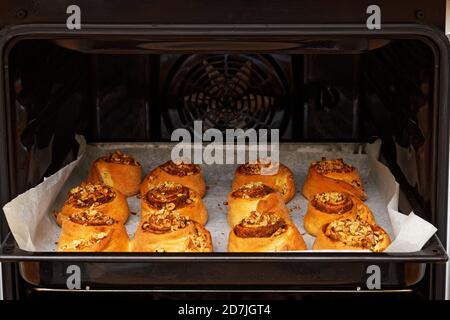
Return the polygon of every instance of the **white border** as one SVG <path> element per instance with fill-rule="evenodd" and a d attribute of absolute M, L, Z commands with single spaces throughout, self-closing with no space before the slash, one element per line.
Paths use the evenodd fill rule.
<path fill-rule="evenodd" d="M 446 248 L 448 254 L 450 251 L 450 208 L 449 204 L 450 196 L 450 187 L 448 191 L 447 206 L 447 243 Z M 450 271 L 450 263 L 446 261 L 446 265 L 445 286 L 446 287 L 445 294 L 445 298 L 446 300 L 450 300 L 450 275 L 449 277 Z M 450 170 L 449 172 L 449 176 L 448 181 L 450 181 Z M 450 164 L 449 166 L 449 171 L 450 169 Z"/>
<path fill-rule="evenodd" d="M 2 265 L 0 262 L 0 300 L 3 300 L 3 293 L 2 278 Z"/>

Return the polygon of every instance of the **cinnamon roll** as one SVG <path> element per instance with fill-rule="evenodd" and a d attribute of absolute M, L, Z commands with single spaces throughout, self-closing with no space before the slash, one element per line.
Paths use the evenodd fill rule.
<path fill-rule="evenodd" d="M 193 190 L 181 184 L 172 182 L 161 182 L 148 191 L 141 199 L 141 214 L 143 220 L 162 209 L 166 209 L 170 211 L 176 210 L 180 214 L 189 218 L 203 225 L 207 223 L 208 217 L 207 210 L 202 201 L 201 197 Z"/>
<path fill-rule="evenodd" d="M 342 159 L 327 160 L 325 157 L 320 161 L 313 161 L 309 169 L 307 177 L 302 190 L 303 194 L 307 199 L 311 199 L 315 195 L 319 193 L 331 191 L 338 191 L 347 192 L 357 197 L 362 200 L 367 200 L 367 194 L 365 193 L 363 184 L 357 169 L 353 166 L 344 162 Z"/>
<path fill-rule="evenodd" d="M 229 235 L 228 252 L 261 252 L 284 251 L 306 250 L 307 248 L 302 236 L 295 226 L 295 225 L 281 217 L 273 212 L 268 212 L 262 213 L 257 211 L 253 211 L 238 224 L 234 226 Z"/>
<path fill-rule="evenodd" d="M 127 197 L 135 195 L 139 192 L 142 174 L 142 167 L 140 163 L 131 156 L 116 150 L 114 153 L 100 158 L 94 161 L 91 167 L 89 175 L 87 179 L 88 182 L 105 184 L 117 190 Z"/>
<path fill-rule="evenodd" d="M 296 190 L 293 173 L 288 167 L 280 163 L 275 164 L 273 163 L 253 162 L 255 163 L 248 163 L 241 165 L 236 169 L 234 179 L 232 186 L 232 190 L 238 189 L 240 187 L 251 182 L 261 182 L 277 191 L 282 195 L 284 202 L 290 201 L 295 195 Z"/>
<path fill-rule="evenodd" d="M 159 213 L 148 216 L 140 225 L 135 234 L 132 246 L 133 252 L 213 252 L 211 235 L 201 224 L 181 215 L 175 211 L 162 210 Z"/>
<path fill-rule="evenodd" d="M 94 209 L 87 209 L 87 210 L 75 212 L 62 222 L 62 230 L 57 247 L 57 251 L 72 252 L 124 252 L 128 251 L 129 239 L 124 225 L 118 222 L 111 217 L 101 212 Z"/>
<path fill-rule="evenodd" d="M 71 189 L 68 194 L 68 198 L 64 204 L 61 210 L 57 215 L 57 222 L 60 226 L 63 220 L 65 219 L 73 213 L 83 211 L 89 208 L 92 208 L 100 211 L 108 215 L 120 223 L 125 224 L 128 218 L 128 204 L 123 194 L 106 185 L 98 183 L 86 183 Z"/>
<path fill-rule="evenodd" d="M 370 210 L 362 201 L 346 192 L 340 192 L 334 191 L 332 192 L 324 192 L 314 195 L 308 204 L 307 212 L 304 218 L 304 226 L 306 231 L 311 235 L 316 236 L 322 226 L 329 223 L 334 220 L 341 218 L 355 218 L 360 210 L 360 218 L 367 220 L 371 223 L 374 223 L 374 218 Z"/>
<path fill-rule="evenodd" d="M 274 211 L 286 220 L 290 220 L 289 214 L 282 197 L 280 193 L 275 191 L 274 189 L 260 182 L 254 182 L 243 185 L 228 194 L 228 222 L 231 227 L 233 227 L 238 224 L 252 211 L 260 211 L 264 212 L 270 210 Z"/>
<path fill-rule="evenodd" d="M 148 191 L 158 184 L 162 182 L 168 181 L 181 184 L 197 192 L 200 197 L 204 196 L 206 192 L 206 187 L 201 168 L 199 165 L 178 161 L 172 161 L 170 160 L 151 171 L 144 179 L 141 185 L 141 195 L 145 195 Z"/>
<path fill-rule="evenodd" d="M 388 247 L 391 241 L 387 233 L 379 226 L 371 224 L 364 220 L 356 219 L 337 219 L 326 225 L 321 228 L 313 245 L 313 250 L 370 250 L 374 252 L 382 252 Z"/>

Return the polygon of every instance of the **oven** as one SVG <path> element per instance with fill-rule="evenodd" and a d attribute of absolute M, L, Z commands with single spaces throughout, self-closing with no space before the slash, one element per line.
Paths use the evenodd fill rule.
<path fill-rule="evenodd" d="M 443 30 L 445 23 L 445 1 L 378 1 L 381 26 L 371 25 L 370 1 L 231 1 L 211 2 L 198 0 L 172 1 L 77 1 L 82 28 L 66 25 L 78 8 L 70 10 L 71 1 L 0 1 L 0 199 L 2 206 L 18 195 L 34 187 L 75 159 L 78 151 L 77 135 L 83 135 L 89 144 L 116 143 L 167 143 L 176 128 L 194 129 L 194 121 L 200 120 L 223 132 L 228 128 L 279 129 L 281 144 L 327 144 L 340 149 L 382 140 L 380 159 L 390 170 L 399 184 L 399 212 L 412 212 L 435 225 L 438 231 L 419 251 L 404 253 L 330 252 L 235 254 L 223 252 L 207 254 L 65 253 L 28 251 L 20 249 L 10 231 L 4 213 L 0 214 L 1 262 L 3 297 L 9 299 L 120 297 L 125 298 L 186 298 L 312 299 L 329 298 L 444 299 L 448 288 L 447 277 L 449 129 L 449 46 Z M 71 291 L 67 286 L 68 268 L 73 265 L 79 267 L 83 275 L 81 287 Z M 368 268 L 374 265 L 381 269 L 380 289 L 367 288 Z M 254 100 L 254 107 L 238 111 L 236 95 Z M 240 84 L 238 95 L 222 88 L 223 81 Z M 208 109 L 212 98 L 218 105 Z"/>

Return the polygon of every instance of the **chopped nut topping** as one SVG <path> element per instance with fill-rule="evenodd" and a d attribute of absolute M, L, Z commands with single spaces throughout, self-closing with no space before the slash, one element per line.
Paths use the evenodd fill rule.
<path fill-rule="evenodd" d="M 170 161 L 167 162 L 160 166 L 161 169 L 171 175 L 182 177 L 185 176 L 190 176 L 196 174 L 200 172 L 200 168 L 198 165 L 184 162 L 182 161 L 178 161 L 174 162 L 170 160 Z"/>
<path fill-rule="evenodd" d="M 344 193 L 338 192 L 325 192 L 323 193 L 317 194 L 314 196 L 314 200 L 319 201 L 325 203 L 334 203 L 332 204 L 340 203 L 345 200 L 346 197 Z"/>
<path fill-rule="evenodd" d="M 371 214 L 370 211 L 365 205 L 360 204 L 358 205 L 357 206 L 357 212 L 356 219 L 358 220 L 369 221 L 369 218 Z"/>
<path fill-rule="evenodd" d="M 252 182 L 254 183 L 249 183 L 244 185 L 232 192 L 232 194 L 231 194 L 233 198 L 250 199 L 260 198 L 264 197 L 269 194 L 275 192 L 272 188 L 260 182 Z"/>
<path fill-rule="evenodd" d="M 377 252 L 381 251 L 380 245 L 387 236 L 384 230 L 378 226 L 374 226 L 363 220 L 351 219 L 339 219 L 330 223 L 325 230 L 325 235 L 331 239 L 337 241 L 339 241 L 349 246 L 361 247 L 367 249 Z"/>
<path fill-rule="evenodd" d="M 350 184 L 355 187 L 358 188 L 362 188 L 362 187 L 361 183 L 357 180 L 352 180 Z"/>
<path fill-rule="evenodd" d="M 92 235 L 89 238 L 85 239 L 77 239 L 72 241 L 68 244 L 61 247 L 62 251 L 69 250 L 80 250 L 88 248 L 98 243 L 107 237 L 108 237 L 108 233 L 104 232 L 100 232 Z"/>
<path fill-rule="evenodd" d="M 322 158 L 322 159 L 323 160 L 314 162 L 313 165 L 315 165 L 318 172 L 324 174 L 330 173 L 332 172 L 343 173 L 347 173 L 351 172 L 356 169 L 352 166 L 344 162 L 343 159 L 339 159 L 327 160 L 326 158 Z"/>
<path fill-rule="evenodd" d="M 101 184 L 96 184 L 88 183 L 71 189 L 68 194 L 68 198 L 67 203 L 76 207 L 81 208 L 87 208 L 93 206 L 98 206 L 102 204 L 110 202 L 116 197 L 116 193 L 111 187 Z"/>
<path fill-rule="evenodd" d="M 269 173 L 270 169 L 274 169 L 278 167 L 279 164 L 276 164 L 269 161 L 265 161 L 259 160 L 258 161 L 250 162 L 240 165 L 237 169 L 238 172 L 243 174 L 250 175 L 257 175 L 261 174 L 262 168 L 269 169 L 267 170 Z"/>
<path fill-rule="evenodd" d="M 166 206 L 167 210 L 171 211 L 171 210 L 175 209 L 176 205 L 175 204 L 171 202 L 171 203 L 166 204 Z"/>
<path fill-rule="evenodd" d="M 322 212 L 333 214 L 342 214 L 347 212 L 352 209 L 354 204 L 351 198 L 347 193 L 339 192 L 323 192 L 315 195 L 311 201 L 312 206 L 313 206 Z"/>
<path fill-rule="evenodd" d="M 263 213 L 256 211 L 252 211 L 249 215 L 242 220 L 241 224 L 246 227 L 255 225 L 262 226 L 273 225 L 281 219 L 279 216 L 273 213 Z"/>
<path fill-rule="evenodd" d="M 242 220 L 240 224 L 236 225 L 233 229 L 234 233 L 239 237 L 244 238 L 249 238 L 253 237 L 260 238 L 264 238 L 277 236 L 285 232 L 287 228 L 286 222 L 279 216 L 272 212 L 263 213 L 256 211 L 252 211 L 247 217 Z"/>
<path fill-rule="evenodd" d="M 83 211 L 74 213 L 70 215 L 69 219 L 73 222 L 81 225 L 92 226 L 108 226 L 112 225 L 117 222 L 108 215 L 103 214 L 103 213 L 92 208 L 88 208 L 90 209 Z"/>
<path fill-rule="evenodd" d="M 288 185 L 285 183 L 284 183 L 281 188 L 281 194 L 284 195 L 288 192 Z"/>
<path fill-rule="evenodd" d="M 192 223 L 189 217 L 182 216 L 177 213 L 172 211 L 168 211 L 163 209 L 159 212 L 148 217 L 146 221 L 142 225 L 142 229 L 147 232 L 151 232 L 156 234 L 160 234 L 169 232 L 173 232 L 178 230 L 183 229 Z"/>
<path fill-rule="evenodd" d="M 207 247 L 209 243 L 208 239 L 210 238 L 208 236 L 204 231 L 197 227 L 195 229 L 195 233 L 190 235 L 189 238 L 188 248 L 195 250 L 201 250 L 207 248 Z"/>
<path fill-rule="evenodd" d="M 129 165 L 138 166 L 140 167 L 141 165 L 138 161 L 131 156 L 121 152 L 122 151 L 115 151 L 115 152 L 107 156 L 102 157 L 101 159 L 107 162 L 114 163 Z"/>
<path fill-rule="evenodd" d="M 195 194 L 191 192 L 189 188 L 177 183 L 169 182 L 162 182 L 150 190 L 148 192 L 146 196 L 147 203 L 151 206 L 158 209 L 167 208 L 168 210 L 172 210 L 184 207 L 189 204 L 194 202 L 195 198 Z"/>

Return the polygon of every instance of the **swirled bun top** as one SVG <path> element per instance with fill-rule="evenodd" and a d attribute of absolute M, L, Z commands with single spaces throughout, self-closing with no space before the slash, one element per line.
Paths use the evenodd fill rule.
<path fill-rule="evenodd" d="M 193 222 L 189 218 L 167 210 L 161 210 L 161 211 L 149 216 L 141 225 L 142 230 L 156 234 L 160 234 L 177 231 L 177 230 L 185 228 Z"/>
<path fill-rule="evenodd" d="M 145 196 L 147 203 L 153 207 L 159 209 L 166 208 L 170 210 L 177 209 L 184 207 L 189 204 L 193 203 L 193 191 L 189 189 L 189 188 L 178 183 L 170 182 L 161 182 L 153 188 L 149 190 Z"/>
<path fill-rule="evenodd" d="M 316 166 L 316 170 L 320 173 L 325 174 L 333 172 L 342 173 L 348 173 L 353 171 L 356 169 L 353 166 L 344 162 L 343 159 L 331 159 L 331 160 L 324 158 L 323 158 L 319 161 L 317 161 L 312 164 Z"/>
<path fill-rule="evenodd" d="M 118 222 L 108 215 L 103 214 L 103 213 L 92 208 L 87 209 L 89 210 L 79 211 L 74 213 L 69 216 L 70 221 L 77 224 L 81 225 L 90 226 L 110 226 Z"/>
<path fill-rule="evenodd" d="M 279 166 L 279 163 L 273 163 L 269 161 L 256 161 L 254 162 L 249 162 L 241 165 L 237 168 L 237 172 L 242 174 L 249 175 L 259 175 L 263 173 L 262 171 L 263 171 L 275 174 L 278 170 Z"/>
<path fill-rule="evenodd" d="M 76 207 L 81 208 L 87 208 L 93 206 L 97 206 L 106 203 L 111 202 L 116 197 L 116 193 L 113 188 L 99 183 L 86 183 L 71 189 L 68 194 L 68 198 L 67 203 Z"/>
<path fill-rule="evenodd" d="M 257 211 L 253 211 L 237 225 L 233 228 L 233 232 L 240 238 L 266 238 L 270 237 L 277 236 L 285 232 L 287 228 L 287 224 L 285 220 L 276 214 L 271 212 L 267 212 L 263 213 Z"/>
<path fill-rule="evenodd" d="M 380 227 L 369 223 L 367 221 L 356 219 L 340 219 L 330 222 L 325 228 L 325 235 L 332 240 L 341 242 L 349 246 L 359 247 L 376 252 L 384 251 L 384 242 L 388 237 L 387 233 Z"/>
<path fill-rule="evenodd" d="M 174 161 L 170 160 L 160 166 L 160 169 L 171 175 L 178 176 L 180 177 L 194 175 L 200 173 L 200 168 L 198 165 L 185 162 L 181 161 Z"/>
<path fill-rule="evenodd" d="M 131 156 L 120 151 L 116 151 L 114 152 L 101 158 L 101 160 L 111 163 L 121 164 L 128 165 L 138 166 L 140 167 L 141 165 L 136 159 Z"/>
<path fill-rule="evenodd" d="M 315 195 L 311 201 L 311 205 L 322 212 L 333 214 L 341 214 L 349 211 L 353 208 L 354 204 L 350 195 L 344 192 L 324 192 Z"/>
<path fill-rule="evenodd" d="M 276 191 L 274 189 L 260 182 L 253 182 L 244 185 L 235 190 L 230 194 L 234 198 L 249 199 L 253 199 L 262 198 L 269 194 L 273 193 Z"/>

